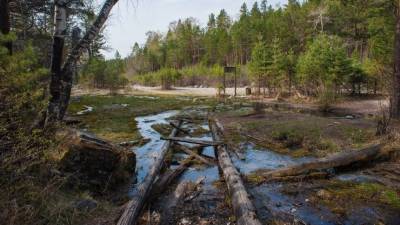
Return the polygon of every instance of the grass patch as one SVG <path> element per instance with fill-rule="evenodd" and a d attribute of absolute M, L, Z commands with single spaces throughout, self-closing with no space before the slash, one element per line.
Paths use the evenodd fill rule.
<path fill-rule="evenodd" d="M 239 143 L 243 140 L 244 134 L 248 135 L 244 141 L 252 142 L 262 148 L 270 149 L 279 153 L 299 157 L 309 156 L 318 157 L 325 157 L 333 153 L 339 152 L 343 150 L 363 148 L 377 139 L 374 135 L 375 127 L 370 121 L 361 119 L 357 120 L 347 120 L 331 118 L 285 111 L 269 111 L 263 114 L 242 117 L 238 114 L 232 113 L 228 114 L 229 118 L 225 119 L 224 115 L 220 115 L 221 120 L 225 122 L 226 134 L 226 138 L 234 143 Z"/>
<path fill-rule="evenodd" d="M 94 133 L 101 138 L 117 142 L 140 139 L 141 137 L 137 129 L 136 124 L 135 117 L 140 116 L 157 113 L 169 110 L 180 109 L 186 106 L 197 105 L 191 99 L 185 100 L 172 97 L 157 96 L 153 98 L 146 98 L 130 96 L 115 95 L 117 96 L 84 96 L 76 98 L 71 102 L 69 109 L 69 114 L 74 115 L 86 106 L 90 106 L 94 108 L 93 112 L 88 113 L 78 117 L 83 120 L 83 125 L 79 128 L 85 128 Z M 207 99 L 201 103 L 212 105 L 216 102 L 214 99 Z"/>
<path fill-rule="evenodd" d="M 356 183 L 336 181 L 326 189 L 332 194 L 333 198 L 328 200 L 324 199 L 323 203 L 332 208 L 336 208 L 338 204 L 345 202 L 358 202 L 362 204 L 366 202 L 385 205 L 396 209 L 400 209 L 400 192 L 391 188 L 390 187 L 375 183 Z"/>

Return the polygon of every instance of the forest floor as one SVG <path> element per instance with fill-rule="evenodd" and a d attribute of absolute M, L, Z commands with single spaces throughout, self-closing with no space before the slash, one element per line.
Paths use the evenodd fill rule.
<path fill-rule="evenodd" d="M 195 107 L 204 106 L 203 110 L 214 109 L 225 128 L 225 140 L 238 149 L 243 158 L 232 155 L 235 166 L 239 169 L 245 179 L 246 186 L 260 218 L 264 224 L 400 224 L 400 161 L 387 163 L 337 176 L 331 179 L 294 182 L 285 182 L 263 183 L 258 175 L 259 171 L 276 169 L 288 165 L 304 162 L 342 152 L 364 147 L 387 140 L 376 136 L 376 120 L 382 100 L 381 98 L 365 99 L 347 99 L 338 104 L 330 114 L 321 114 L 316 104 L 275 101 L 271 99 L 265 99 L 266 108 L 255 114 L 252 102 L 242 98 L 237 100 L 229 99 L 224 102 L 205 96 L 165 95 L 158 92 L 126 91 L 118 95 L 108 95 L 107 91 L 92 92 L 89 97 L 86 91 L 75 89 L 68 116 L 78 117 L 83 123 L 78 128 L 92 132 L 101 137 L 116 143 L 147 138 L 146 144 L 133 148 L 138 157 L 137 178 L 139 184 L 148 166 L 148 159 L 154 159 L 154 151 L 161 143 L 159 137 L 168 133 L 159 124 L 165 124 L 169 116 L 186 107 Z M 196 165 L 183 174 L 181 178 L 169 188 L 166 193 L 147 206 L 141 218 L 142 224 L 156 224 L 177 184 L 186 180 L 195 181 L 200 177 L 205 176 L 206 180 L 193 199 L 186 201 L 176 209 L 177 213 L 172 224 L 235 224 L 229 198 L 226 194 L 225 183 L 219 179 L 218 168 L 214 166 Z M 85 224 L 113 224 L 118 217 L 122 204 L 108 202 L 109 213 L 98 219 Z M 171 162 L 174 166 L 182 155 L 176 151 Z M 199 132 L 199 138 L 210 138 L 210 134 Z M 206 149 L 204 154 L 213 156 L 212 149 Z M 81 110 L 92 109 L 78 116 Z M 394 128 L 398 129 L 399 125 L 394 122 Z M 205 128 L 204 122 L 197 125 Z M 130 194 L 132 189 L 125 193 Z"/>

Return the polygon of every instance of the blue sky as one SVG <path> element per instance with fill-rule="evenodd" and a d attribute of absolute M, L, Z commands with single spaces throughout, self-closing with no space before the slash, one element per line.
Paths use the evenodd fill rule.
<path fill-rule="evenodd" d="M 112 47 L 110 51 L 104 53 L 107 58 L 112 58 L 117 49 L 123 57 L 129 54 L 134 43 L 137 42 L 141 44 L 145 42 L 146 32 L 151 30 L 152 31 L 166 32 L 170 22 L 183 18 L 193 17 L 197 19 L 202 26 L 206 24 L 208 19 L 208 15 L 212 13 L 218 13 L 220 9 L 224 9 L 228 12 L 230 16 L 236 19 L 241 5 L 246 2 L 249 8 L 254 4 L 255 0 L 120 0 L 112 11 L 112 15 L 107 24 L 106 34 L 109 46 Z M 270 0 L 267 2 L 273 6 L 286 4 L 288 0 Z M 105 0 L 97 0 L 101 3 Z"/>

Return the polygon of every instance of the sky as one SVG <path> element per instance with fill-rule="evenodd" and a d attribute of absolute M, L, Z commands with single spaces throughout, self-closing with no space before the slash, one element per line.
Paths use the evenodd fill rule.
<path fill-rule="evenodd" d="M 131 49 L 135 42 L 141 44 L 145 43 L 146 37 L 146 32 L 151 31 L 155 31 L 164 33 L 167 32 L 168 27 L 171 22 L 190 17 L 196 18 L 202 27 L 207 23 L 208 17 L 211 13 L 219 14 L 217 13 L 224 8 L 233 19 L 237 19 L 241 5 L 245 2 L 250 10 L 256 0 L 120 0 L 114 8 L 111 13 L 112 14 L 107 23 L 106 34 L 107 40 L 110 50 L 103 52 L 106 58 L 113 58 L 116 50 L 124 57 L 130 54 Z M 282 6 L 287 3 L 287 0 L 268 0 L 268 3 L 273 6 L 281 5 Z M 101 4 L 105 0 L 97 0 Z"/>

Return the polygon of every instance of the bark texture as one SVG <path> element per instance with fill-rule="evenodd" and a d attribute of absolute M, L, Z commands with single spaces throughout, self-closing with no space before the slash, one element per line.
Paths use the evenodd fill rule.
<path fill-rule="evenodd" d="M 119 0 L 106 0 L 98 16 L 93 24 L 81 40 L 73 48 L 69 54 L 61 70 L 62 60 L 59 56 L 61 42 L 58 36 L 57 29 L 61 24 L 57 25 L 58 18 L 60 18 L 62 11 L 56 9 L 60 9 L 60 4 L 67 1 L 61 0 L 56 2 L 56 7 L 55 14 L 56 22 L 53 48 L 52 71 L 52 78 L 50 88 L 51 100 L 50 98 L 47 114 L 47 122 L 53 122 L 57 120 L 61 121 L 63 119 L 69 103 L 74 73 L 74 66 L 86 49 L 88 49 L 90 44 L 96 37 L 106 21 L 112 9 Z"/>
<path fill-rule="evenodd" d="M 246 190 L 240 175 L 236 168 L 234 166 L 228 154 L 226 146 L 218 146 L 216 150 L 217 150 L 219 165 L 223 173 L 224 178 L 228 188 L 229 193 L 231 197 L 232 204 L 235 216 L 236 216 L 238 225 L 262 225 L 258 219 L 256 214 L 256 210 L 251 201 L 249 195 Z M 221 141 L 220 132 L 218 126 L 218 122 L 212 121 L 210 119 L 210 130 L 212 131 L 213 139 L 216 141 Z"/>
<path fill-rule="evenodd" d="M 61 72 L 61 88 L 60 109 L 59 120 L 62 120 L 68 107 L 71 91 L 73 79 L 73 71 L 74 65 L 80 58 L 84 51 L 90 47 L 90 45 L 99 33 L 109 16 L 112 9 L 119 0 L 106 0 L 98 16 L 93 24 L 84 36 L 79 42 L 73 49 L 70 53 L 67 58 L 64 66 Z"/>
<path fill-rule="evenodd" d="M 67 31 L 67 2 L 64 0 L 55 0 L 54 17 L 54 24 L 53 44 L 52 48 L 51 71 L 50 94 L 51 96 L 49 102 L 47 113 L 46 124 L 56 121 L 59 117 L 60 110 L 60 106 L 59 104 L 61 95 L 60 91 L 61 85 L 61 76 L 60 78 L 62 64 L 63 62 L 63 57 L 65 38 Z"/>

